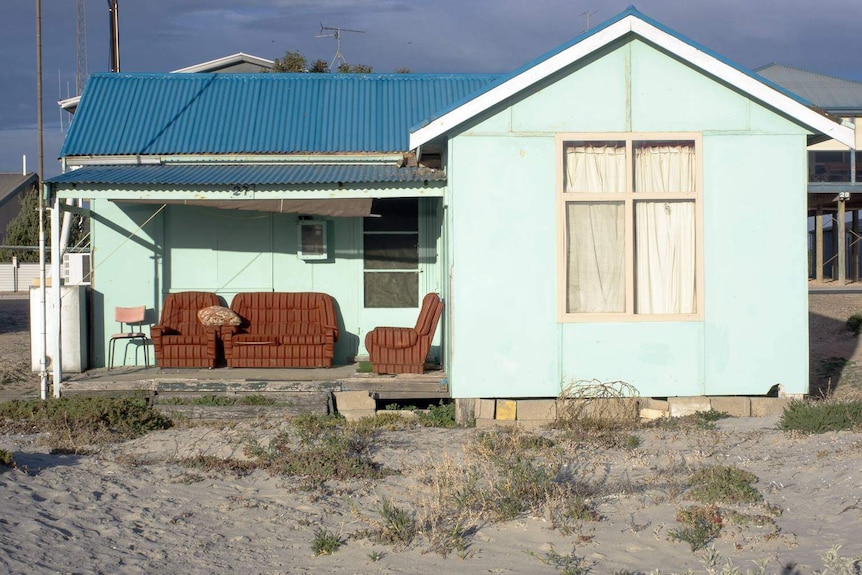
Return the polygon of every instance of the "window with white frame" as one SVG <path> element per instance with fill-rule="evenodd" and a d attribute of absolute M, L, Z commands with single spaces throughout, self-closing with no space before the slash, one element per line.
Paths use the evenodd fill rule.
<path fill-rule="evenodd" d="M 595 319 L 695 319 L 701 314 L 700 196 L 699 157 L 700 138 L 696 135 L 606 134 L 601 139 L 586 137 L 559 137 L 562 159 L 559 196 L 561 248 L 560 298 L 561 320 L 580 321 Z"/>

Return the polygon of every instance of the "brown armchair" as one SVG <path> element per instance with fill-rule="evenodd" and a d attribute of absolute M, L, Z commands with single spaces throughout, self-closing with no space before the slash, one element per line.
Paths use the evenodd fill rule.
<path fill-rule="evenodd" d="M 429 351 L 443 307 L 443 303 L 436 293 L 429 293 L 424 297 L 422 307 L 415 328 L 391 327 L 377 327 L 366 335 L 365 345 L 370 357 L 373 371 L 379 373 L 423 373 L 425 360 Z"/>
<path fill-rule="evenodd" d="M 218 297 L 210 292 L 190 292 L 169 293 L 165 298 L 159 324 L 151 327 L 151 337 L 154 347 L 157 365 L 161 367 L 193 367 L 210 368 L 215 367 L 217 354 L 217 334 L 218 328 L 206 327 L 200 323 L 197 313 L 202 308 L 220 305 Z"/>

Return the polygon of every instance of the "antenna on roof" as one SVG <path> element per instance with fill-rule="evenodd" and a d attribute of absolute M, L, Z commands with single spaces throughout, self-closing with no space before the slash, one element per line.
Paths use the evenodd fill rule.
<path fill-rule="evenodd" d="M 590 23 L 590 19 L 592 15 L 596 14 L 596 11 L 586 11 L 580 14 L 580 16 L 586 18 L 586 24 L 585 33 L 587 30 L 588 32 L 591 27 Z"/>
<path fill-rule="evenodd" d="M 321 32 L 315 37 L 320 38 L 334 37 L 337 41 L 337 51 L 329 67 L 331 71 L 336 71 L 337 67 L 347 63 L 341 51 L 341 40 L 343 32 L 365 33 L 365 31 L 341 28 L 339 27 L 326 27 L 321 22 Z M 328 31 L 332 33 L 324 33 Z"/>

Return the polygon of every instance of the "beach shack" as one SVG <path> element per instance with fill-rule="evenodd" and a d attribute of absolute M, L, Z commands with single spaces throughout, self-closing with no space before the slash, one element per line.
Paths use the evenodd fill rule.
<path fill-rule="evenodd" d="M 94 362 L 104 366 L 114 306 L 144 305 L 157 317 L 166 294 L 194 290 L 214 292 L 226 303 L 245 291 L 322 292 L 334 298 L 339 332 L 334 363 L 365 357 L 364 335 L 378 325 L 413 325 L 425 293 L 438 292 L 446 306 L 429 356 L 443 365 L 453 398 L 555 398 L 564 386 L 581 381 L 624 381 L 644 397 L 762 395 L 779 384 L 787 394 L 808 392 L 806 161 L 808 141 L 823 136 L 853 147 L 854 131 L 798 97 L 631 8 L 507 75 L 99 74 L 88 83 L 61 153 L 67 172 L 47 182 L 46 191 L 58 214 L 68 201 L 85 201 L 92 229 Z"/>

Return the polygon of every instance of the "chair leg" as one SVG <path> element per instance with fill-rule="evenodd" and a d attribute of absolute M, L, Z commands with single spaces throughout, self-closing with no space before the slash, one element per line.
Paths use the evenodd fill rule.
<path fill-rule="evenodd" d="M 113 364 L 114 348 L 116 343 L 116 339 L 112 338 L 109 343 L 109 347 L 108 370 L 112 370 Z"/>

